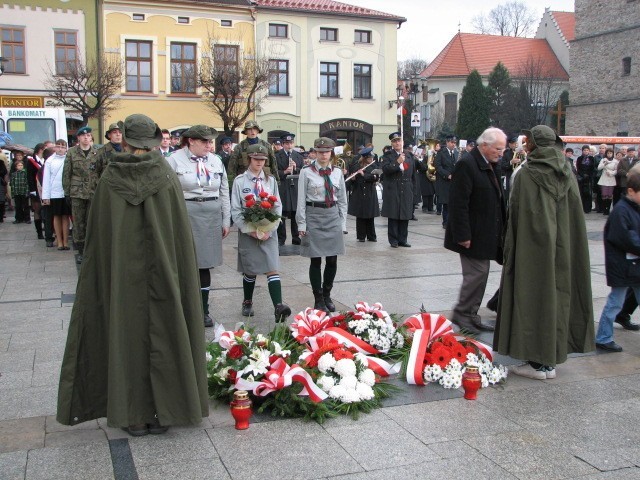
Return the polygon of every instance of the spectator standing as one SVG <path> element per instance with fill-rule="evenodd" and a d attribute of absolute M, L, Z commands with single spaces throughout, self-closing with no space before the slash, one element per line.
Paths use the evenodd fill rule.
<path fill-rule="evenodd" d="M 597 165 L 595 160 L 591 153 L 591 148 L 587 145 L 582 146 L 582 154 L 576 160 L 576 168 L 578 181 L 583 208 L 584 213 L 589 213 L 592 211 L 593 203 L 593 182 Z"/>
<path fill-rule="evenodd" d="M 442 215 L 442 227 L 446 228 L 449 210 L 448 206 L 449 202 L 449 191 L 455 164 L 457 160 L 456 144 L 457 140 L 455 136 L 450 135 L 446 137 L 446 144 L 445 148 L 441 148 L 435 158 L 436 176 L 436 182 L 435 189 L 438 201 L 438 204 L 441 209 Z"/>
<path fill-rule="evenodd" d="M 269 144 L 265 141 L 259 138 L 258 134 L 264 131 L 255 120 L 246 121 L 242 134 L 247 136 L 234 149 L 229 161 L 227 172 L 230 185 L 236 176 L 242 173 L 247 169 L 249 162 L 247 151 L 250 145 L 260 144 L 266 147 L 269 153 L 269 158 L 264 168 L 265 173 L 273 175 L 278 181 L 277 165 L 274 153 Z"/>
<path fill-rule="evenodd" d="M 502 354 L 526 361 L 523 365 L 510 367 L 510 371 L 518 375 L 541 380 L 556 377 L 556 365 L 565 362 L 568 353 L 593 351 L 594 347 L 594 330 L 589 254 L 584 215 L 580 214 L 582 206 L 578 185 L 563 154 L 561 138 L 548 126 L 538 125 L 524 132 L 527 138 L 528 161 L 519 172 L 512 187 L 504 246 L 504 261 L 500 289 L 500 298 L 493 349 Z"/>
<path fill-rule="evenodd" d="M 45 161 L 42 185 L 42 202 L 44 206 L 48 207 L 49 214 L 52 218 L 53 228 L 55 233 L 58 250 L 69 250 L 68 242 L 69 228 L 69 218 L 71 214 L 71 208 L 68 201 L 65 198 L 63 186 L 63 173 L 66 155 L 66 141 L 60 139 L 56 141 L 56 152 Z"/>
<path fill-rule="evenodd" d="M 5 211 L 6 207 L 7 187 L 9 180 L 7 165 L 8 161 L 4 153 L 0 152 L 0 223 L 4 223 Z"/>
<path fill-rule="evenodd" d="M 41 211 L 41 215 L 46 246 L 50 248 L 54 246 L 54 239 L 53 216 L 51 212 L 51 204 L 46 205 L 42 200 Z M 38 172 L 36 178 L 36 186 L 40 200 L 42 199 L 44 174 L 46 161 L 57 151 L 58 146 L 54 147 L 51 143 L 52 147 L 46 147 L 42 154 L 43 164 L 42 168 Z M 66 151 L 66 141 L 64 150 Z"/>
<path fill-rule="evenodd" d="M 454 308 L 451 320 L 462 329 L 476 334 L 482 331 L 493 331 L 493 326 L 482 323 L 478 311 L 486 288 L 491 260 L 502 263 L 502 238 L 506 215 L 504 192 L 496 174 L 498 163 L 506 146 L 506 136 L 502 130 L 495 128 L 488 128 L 477 138 L 477 146 L 470 152 L 465 153 L 460 161 L 456 163 L 452 178 L 449 200 L 449 220 L 447 224 L 444 244 L 446 248 L 459 254 L 462 268 L 463 279 L 457 304 Z"/>
<path fill-rule="evenodd" d="M 616 175 L 618 163 L 618 160 L 613 157 L 614 153 L 612 148 L 605 148 L 605 152 L 603 153 L 603 157 L 600 161 L 597 168 L 601 173 L 598 183 L 601 190 L 602 213 L 605 215 L 609 215 L 613 197 L 613 192 L 616 185 Z"/>
<path fill-rule="evenodd" d="M 27 174 L 23 160 L 15 160 L 15 171 L 11 173 L 10 178 L 11 195 L 14 203 L 15 217 L 14 224 L 24 223 L 31 224 L 29 209 L 28 184 Z"/>
<path fill-rule="evenodd" d="M 594 174 L 594 185 L 595 201 L 596 213 L 604 213 L 604 205 L 602 197 L 602 193 L 600 181 L 601 177 L 604 173 L 604 171 L 598 168 L 602 160 L 605 156 L 607 145 L 602 143 L 598 148 L 598 153 L 594 157 L 596 167 L 596 171 Z"/>
<path fill-rule="evenodd" d="M 78 144 L 68 150 L 65 159 L 62 183 L 64 190 L 64 196 L 71 198 L 71 209 L 73 217 L 73 239 L 79 253 L 76 259 L 76 263 L 81 263 L 83 259 L 86 231 L 86 226 L 91 202 L 98 180 L 97 168 L 96 164 L 98 152 L 97 148 L 92 144 L 92 128 L 85 126 L 77 130 Z"/>
<path fill-rule="evenodd" d="M 221 159 L 226 170 L 228 170 L 229 161 L 233 150 L 233 143 L 232 138 L 224 136 L 220 141 L 220 147 L 216 153 Z"/>
<path fill-rule="evenodd" d="M 618 197 L 624 192 L 626 192 L 627 173 L 633 168 L 638 161 L 634 147 L 621 147 L 619 151 L 623 154 L 619 161 L 616 175 L 619 193 Z M 614 194 L 614 205 L 617 200 Z"/>
<path fill-rule="evenodd" d="M 162 139 L 158 149 L 162 155 L 166 158 L 170 156 L 172 152 L 171 147 L 171 135 L 168 129 L 162 129 L 161 131 L 162 135 Z"/>
<path fill-rule="evenodd" d="M 34 148 L 34 152 L 33 155 L 27 158 L 26 168 L 29 192 L 29 199 L 31 204 L 31 208 L 34 213 L 34 223 L 38 239 L 44 239 L 42 218 L 41 213 L 41 199 L 38 192 L 36 178 L 43 165 L 44 161 L 42 155 L 45 148 L 45 142 L 37 144 Z"/>

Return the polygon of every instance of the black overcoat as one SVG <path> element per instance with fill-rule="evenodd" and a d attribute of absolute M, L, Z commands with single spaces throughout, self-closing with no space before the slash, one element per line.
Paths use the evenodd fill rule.
<path fill-rule="evenodd" d="M 484 259 L 495 260 L 501 263 L 503 257 L 502 253 L 503 229 L 506 219 L 506 211 L 502 186 L 496 177 L 491 164 L 486 162 L 476 146 L 472 151 L 464 154 L 456 164 L 452 180 L 448 207 L 449 215 L 445 236 L 444 248 L 478 259 Z M 471 239 L 471 248 L 464 248 L 457 242 L 463 242 Z"/>
<path fill-rule="evenodd" d="M 304 165 L 303 157 L 297 151 L 291 150 L 291 159 L 296 163 L 296 169 L 294 173 L 290 174 L 283 173 L 289 166 L 289 159 L 284 149 L 282 149 L 275 154 L 279 180 L 279 191 L 282 203 L 282 207 L 283 212 L 295 212 L 297 209 L 298 183 L 298 176 L 300 171 Z"/>
<path fill-rule="evenodd" d="M 607 284 L 612 287 L 640 287 L 640 260 L 633 257 L 640 257 L 640 207 L 624 195 L 611 212 L 604 229 L 605 265 Z"/>
<path fill-rule="evenodd" d="M 420 193 L 421 196 L 427 196 L 435 194 L 435 182 L 429 181 L 427 176 L 428 166 L 428 161 L 426 157 L 423 161 L 416 162 L 416 167 L 418 179 L 419 179 Z"/>
<path fill-rule="evenodd" d="M 352 215 L 358 218 L 362 218 L 366 219 L 378 217 L 380 213 L 377 196 L 376 183 L 379 179 L 378 175 L 369 173 L 380 167 L 374 162 L 368 165 L 363 175 L 357 175 L 347 183 L 351 186 L 351 195 L 348 206 L 348 214 Z M 355 163 L 351 162 L 349 176 L 361 169 L 359 162 Z"/>
<path fill-rule="evenodd" d="M 383 195 L 382 216 L 393 219 L 400 220 L 410 220 L 413 216 L 413 194 L 415 178 L 415 169 L 413 160 L 407 158 L 404 163 L 405 167 L 404 172 L 396 161 L 399 155 L 395 150 L 391 150 L 384 155 L 382 160 L 383 180 Z"/>
<path fill-rule="evenodd" d="M 441 148 L 437 155 L 434 163 L 436 168 L 436 180 L 435 191 L 438 197 L 438 203 L 443 204 L 449 203 L 449 196 L 451 181 L 447 178 L 453 174 L 456 161 L 455 155 L 450 154 L 447 148 Z"/>

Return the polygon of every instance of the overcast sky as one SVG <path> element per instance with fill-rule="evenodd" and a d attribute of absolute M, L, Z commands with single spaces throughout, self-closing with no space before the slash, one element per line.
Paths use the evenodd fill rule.
<path fill-rule="evenodd" d="M 402 60 L 415 57 L 431 61 L 451 39 L 458 31 L 460 23 L 460 31 L 467 33 L 473 33 L 471 21 L 474 16 L 480 13 L 487 13 L 497 5 L 505 3 L 505 0 L 350 0 L 337 0 L 343 3 L 356 5 L 393 14 L 407 18 L 407 22 L 403 23 L 398 33 L 398 59 Z M 555 11 L 574 11 L 574 0 L 522 0 L 541 18 L 546 6 Z"/>

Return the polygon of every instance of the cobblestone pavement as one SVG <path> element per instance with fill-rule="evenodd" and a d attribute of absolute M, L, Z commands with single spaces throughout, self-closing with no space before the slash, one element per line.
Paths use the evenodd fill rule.
<path fill-rule="evenodd" d="M 247 431 L 235 431 L 227 408 L 212 403 L 211 415 L 195 428 L 171 428 L 166 435 L 131 438 L 120 430 L 108 428 L 104 418 L 68 428 L 55 422 L 58 377 L 77 278 L 73 253 L 46 248 L 31 225 L 12 225 L 10 217 L 0 228 L 0 479 L 9 479 L 305 479 L 462 479 L 640 479 L 640 431 L 636 424 L 640 409 L 640 334 L 615 328 L 616 339 L 625 349 L 623 353 L 574 356 L 558 368 L 558 378 L 540 382 L 510 375 L 506 385 L 481 391 L 477 402 L 464 401 L 461 392 L 432 387 L 408 387 L 383 408 L 356 421 L 346 418 L 333 419 L 322 425 L 296 420 L 257 419 Z M 391 249 L 386 241 L 386 219 L 377 218 L 378 243 L 356 243 L 354 218 L 348 219 L 347 256 L 340 257 L 334 297 L 340 309 L 352 306 L 356 301 L 381 302 L 389 313 L 415 314 L 423 304 L 428 311 L 447 315 L 455 302 L 461 280 L 459 258 L 442 247 L 443 235 L 439 216 L 418 213 L 418 222 L 410 222 L 410 249 Z M 241 277 L 236 271 L 236 236 L 233 232 L 224 244 L 225 265 L 214 270 L 211 309 L 219 322 L 231 327 L 241 320 Z M 292 255 L 280 258 L 284 298 L 296 312 L 312 304 L 307 259 Z M 587 215 L 595 315 L 598 319 L 608 290 L 605 283 L 601 235 L 605 217 L 594 213 Z M 264 278 L 259 277 L 254 302 L 256 315 L 252 321 L 260 331 L 269 328 L 273 315 Z M 485 301 L 489 299 L 499 284 L 500 266 L 492 265 Z M 491 323 L 496 316 L 482 307 L 483 318 Z M 502 357 L 503 364 L 515 363 Z"/>

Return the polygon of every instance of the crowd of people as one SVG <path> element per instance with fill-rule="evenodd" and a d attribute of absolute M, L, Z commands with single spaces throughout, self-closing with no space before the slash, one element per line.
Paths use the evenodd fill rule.
<path fill-rule="evenodd" d="M 540 125 L 510 138 L 500 129 L 490 128 L 460 148 L 456 137 L 416 146 L 403 141 L 401 132 L 393 132 L 379 159 L 372 145 L 361 145 L 354 155 L 337 155 L 334 139 L 318 137 L 309 152 L 295 145 L 295 134 L 285 133 L 271 144 L 259 137 L 262 130 L 256 121 L 247 121 L 242 132 L 246 138 L 237 144 L 205 125 L 196 125 L 174 136 L 144 115 L 133 115 L 108 127 L 105 145 L 98 148 L 88 125 L 77 130 L 77 144 L 68 149 L 65 140 L 39 143 L 30 157 L 15 151 L 10 167 L 1 156 L 2 200 L 10 184 L 16 223 L 30 223 L 32 211 L 37 236 L 60 250 L 70 250 L 68 235 L 71 217 L 78 262 L 82 265 L 60 380 L 58 421 L 71 425 L 100 416 L 134 436 L 165 432 L 168 425 L 198 423 L 207 410 L 203 328 L 216 325 L 211 311 L 211 269 L 223 265 L 222 246 L 233 224 L 237 229 L 237 270 L 242 280 L 243 299 L 237 303 L 243 317 L 252 317 L 256 276 L 265 274 L 276 323 L 284 322 L 292 311 L 283 300 L 278 253 L 287 240 L 287 219 L 291 241 L 309 261 L 309 279 L 316 309 L 332 313 L 337 309 L 331 296 L 338 269 L 338 257 L 345 254 L 346 214 L 356 217 L 356 242 L 378 242 L 374 218 L 387 217 L 387 239 L 391 248 L 410 248 L 408 226 L 421 204 L 423 213 L 441 215 L 445 247 L 460 256 L 463 281 L 451 321 L 470 334 L 494 330 L 494 350 L 526 362 L 510 369 L 515 374 L 542 380 L 556 377 L 556 368 L 572 352 L 623 350 L 613 339 L 613 322 L 631 330 L 640 330 L 629 318 L 640 299 L 640 177 L 635 148 L 585 147 L 576 159 L 551 128 Z M 595 334 L 591 291 L 585 217 L 594 207 L 609 218 L 605 230 L 607 282 L 612 288 Z M 503 265 L 500 287 L 487 307 L 497 312 L 496 326 L 483 322 L 478 312 L 485 292 L 491 260 Z M 261 222 L 248 213 L 257 202 L 277 221 Z M 184 386 L 181 396 L 168 391 L 177 382 Z"/>

